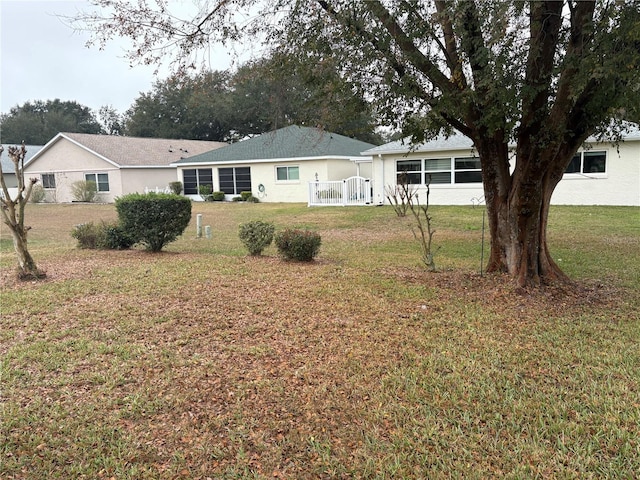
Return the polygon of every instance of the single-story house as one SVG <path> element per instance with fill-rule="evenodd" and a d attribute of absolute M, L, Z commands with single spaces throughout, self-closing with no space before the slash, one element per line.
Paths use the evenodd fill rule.
<path fill-rule="evenodd" d="M 94 181 L 97 185 L 99 201 L 109 203 L 114 202 L 116 198 L 125 194 L 153 190 L 165 190 L 170 182 L 176 181 L 176 168 L 170 164 L 183 158 L 220 148 L 228 144 L 220 142 L 189 140 L 149 138 L 73 133 L 59 133 L 27 162 L 25 168 L 25 175 L 29 177 L 39 176 L 49 201 L 65 203 L 74 201 L 72 186 L 77 181 Z"/>
<path fill-rule="evenodd" d="M 225 147 L 179 160 L 171 164 L 178 169 L 178 179 L 184 183 L 184 194 L 195 200 L 200 200 L 199 187 L 205 185 L 211 186 L 213 191 L 223 191 L 227 200 L 239 195 L 244 191 L 250 192 L 264 202 L 308 202 L 310 197 L 310 181 L 316 186 L 314 194 L 317 199 L 340 196 L 345 199 L 350 196 L 332 189 L 327 182 L 336 180 L 341 186 L 346 178 L 355 177 L 359 181 L 358 186 L 364 192 L 366 182 L 370 199 L 370 186 L 367 178 L 371 176 L 371 157 L 363 156 L 359 152 L 371 149 L 374 145 L 320 129 L 298 126 L 289 126 L 229 145 Z"/>
<path fill-rule="evenodd" d="M 11 197 L 14 198 L 17 193 L 17 186 L 18 184 L 13 161 L 9 157 L 8 149 L 10 146 L 21 147 L 21 145 L 13 144 L 2 144 L 4 150 L 0 158 L 0 167 L 8 190 Z M 26 153 L 24 161 L 26 165 L 36 153 L 43 148 L 43 146 L 25 145 Z M 0 195 L 4 195 L 2 191 L 0 191 Z M 30 177 L 26 176 L 27 180 Z"/>
<path fill-rule="evenodd" d="M 484 198 L 479 159 L 470 139 L 460 134 L 454 134 L 448 138 L 438 137 L 412 148 L 407 142 L 399 140 L 363 151 L 363 155 L 372 157 L 373 204 L 388 203 L 384 188 L 397 185 L 399 175 L 405 174 L 410 184 L 414 185 L 419 195 L 426 192 L 425 182 L 430 176 L 430 204 L 459 205 L 482 203 Z M 551 200 L 554 205 L 617 205 L 640 206 L 640 127 L 631 124 L 618 145 L 589 138 L 584 147 L 577 152 L 562 179 L 557 186 Z"/>

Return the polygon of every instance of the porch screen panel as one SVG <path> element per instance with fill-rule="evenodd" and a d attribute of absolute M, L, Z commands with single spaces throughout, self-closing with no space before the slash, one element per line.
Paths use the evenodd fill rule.
<path fill-rule="evenodd" d="M 235 172 L 236 194 L 239 194 L 243 191 L 251 191 L 251 180 L 250 167 L 239 167 L 235 168 Z"/>
<path fill-rule="evenodd" d="M 219 175 L 220 191 L 231 195 L 235 194 L 234 181 L 234 168 L 219 168 L 218 171 Z"/>
<path fill-rule="evenodd" d="M 193 194 L 197 194 L 198 192 L 197 178 L 196 169 L 184 169 L 183 172 L 183 182 L 184 194 L 187 195 Z"/>

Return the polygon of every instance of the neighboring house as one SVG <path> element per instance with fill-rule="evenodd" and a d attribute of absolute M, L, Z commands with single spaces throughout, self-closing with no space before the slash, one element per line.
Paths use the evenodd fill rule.
<path fill-rule="evenodd" d="M 59 133 L 50 141 L 26 164 L 25 171 L 26 176 L 39 176 L 47 194 L 48 201 L 61 202 L 71 202 L 75 200 L 72 191 L 72 186 L 76 181 L 89 180 L 97 183 L 99 201 L 109 203 L 114 202 L 116 198 L 125 194 L 167 188 L 169 183 L 177 180 L 175 167 L 170 164 L 184 158 L 228 145 L 224 143 L 205 141 L 149 138 L 71 133 Z"/>
<path fill-rule="evenodd" d="M 208 152 L 180 160 L 173 164 L 178 170 L 178 179 L 184 183 L 184 194 L 195 200 L 202 200 L 198 194 L 200 186 L 207 185 L 214 191 L 223 191 L 229 200 L 244 191 L 251 192 L 263 202 L 308 202 L 310 193 L 310 182 L 341 181 L 350 177 L 369 177 L 371 173 L 371 158 L 361 156 L 360 151 L 371 149 L 374 145 L 316 128 L 290 126 Z"/>
<path fill-rule="evenodd" d="M 420 195 L 426 193 L 425 181 L 430 177 L 430 204 L 459 205 L 482 203 L 484 196 L 479 159 L 471 141 L 459 133 L 446 138 L 440 137 L 412 148 L 401 140 L 363 151 L 363 155 L 373 157 L 372 177 L 373 189 L 373 204 L 389 203 L 385 195 L 385 187 L 395 186 L 399 175 L 405 174 L 410 184 L 414 185 Z M 640 130 L 638 126 L 632 125 L 619 144 L 615 145 L 590 138 L 574 157 L 569 167 L 553 193 L 551 203 L 558 205 L 619 205 L 640 206 Z"/>
<path fill-rule="evenodd" d="M 0 162 L 2 173 L 4 177 L 5 183 L 9 191 L 10 196 L 14 199 L 17 192 L 17 180 L 14 163 L 10 158 L 8 152 L 8 148 L 11 146 L 21 147 L 21 145 L 11 144 L 2 144 L 4 150 L 0 158 Z M 25 159 L 24 160 L 25 164 L 40 150 L 44 147 L 43 146 L 25 145 L 26 151 Z M 2 191 L 0 191 L 0 195 L 4 195 Z M 28 179 L 27 175 L 24 176 Z"/>

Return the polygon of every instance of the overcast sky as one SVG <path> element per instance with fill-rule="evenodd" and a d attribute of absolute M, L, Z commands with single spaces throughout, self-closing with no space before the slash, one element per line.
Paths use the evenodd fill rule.
<path fill-rule="evenodd" d="M 89 34 L 75 32 L 61 21 L 56 15 L 72 16 L 81 10 L 91 7 L 84 1 L 36 1 L 26 0 L 14 1 L 0 0 L 0 112 L 7 113 L 14 106 L 21 105 L 27 101 L 59 99 L 65 101 L 75 101 L 94 110 L 96 114 L 101 105 L 112 105 L 120 114 L 128 109 L 141 92 L 148 92 L 156 79 L 153 74 L 153 67 L 137 66 L 131 68 L 123 53 L 124 42 L 110 44 L 102 52 L 96 47 L 88 48 L 84 46 Z M 222 70 L 229 68 L 233 57 L 225 52 L 219 52 L 210 64 L 213 69 Z"/>

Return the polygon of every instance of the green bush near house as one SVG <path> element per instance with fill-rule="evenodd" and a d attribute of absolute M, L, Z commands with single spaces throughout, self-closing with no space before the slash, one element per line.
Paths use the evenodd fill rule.
<path fill-rule="evenodd" d="M 92 181 L 81 180 L 73 183 L 71 187 L 71 191 L 73 199 L 78 202 L 85 202 L 89 203 L 95 201 L 98 193 L 97 188 L 96 182 Z"/>
<path fill-rule="evenodd" d="M 280 254 L 285 258 L 290 260 L 305 261 L 312 261 L 318 253 L 321 243 L 321 237 L 317 232 L 297 229 L 287 229 L 277 233 L 275 237 L 275 243 Z"/>
<path fill-rule="evenodd" d="M 182 182 L 179 181 L 169 182 L 169 188 L 171 192 L 177 195 L 180 195 L 183 191 L 183 186 Z"/>
<path fill-rule="evenodd" d="M 268 247 L 272 243 L 275 230 L 273 223 L 261 221 L 258 220 L 239 225 L 239 237 L 251 255 L 260 255 L 264 249 Z"/>
<path fill-rule="evenodd" d="M 187 198 L 172 194 L 156 193 L 140 194 L 136 193 L 123 196 L 116 199 L 116 208 L 123 231 L 137 243 L 145 244 L 147 249 L 153 252 L 158 252 L 167 244 L 176 240 L 184 231 L 188 225 L 191 218 L 191 201 Z"/>
<path fill-rule="evenodd" d="M 242 201 L 246 201 L 252 196 L 252 192 L 250 191 L 242 191 L 240 194 Z"/>
<path fill-rule="evenodd" d="M 224 201 L 225 199 L 225 193 L 221 191 L 216 191 L 212 193 L 212 200 L 215 201 Z"/>
<path fill-rule="evenodd" d="M 28 199 L 33 203 L 42 203 L 45 199 L 46 194 L 44 188 L 40 185 L 34 185 L 32 189 L 30 198 Z"/>

